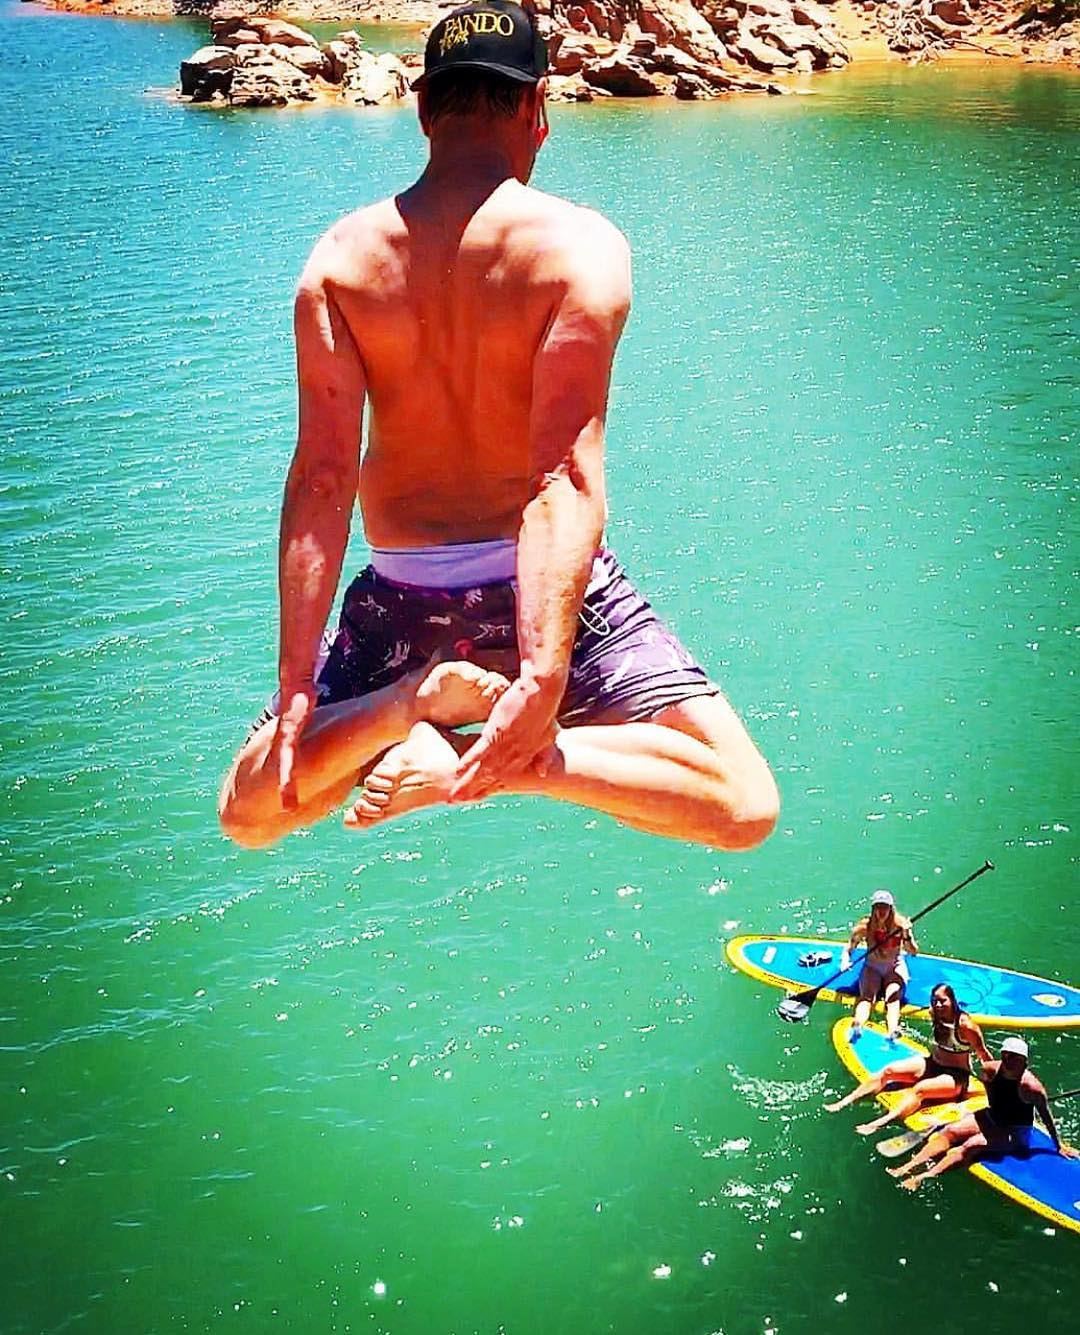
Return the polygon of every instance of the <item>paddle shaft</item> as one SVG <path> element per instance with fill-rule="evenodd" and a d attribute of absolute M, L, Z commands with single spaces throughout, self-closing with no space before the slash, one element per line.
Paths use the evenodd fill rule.
<path fill-rule="evenodd" d="M 995 869 L 993 863 L 986 859 L 983 866 L 914 915 L 909 921 L 912 925 L 987 871 Z M 820 984 L 802 993 L 795 994 L 795 999 L 806 1002 L 810 998 L 808 1004 L 812 1004 L 820 991 L 849 971 L 856 961 L 849 961 L 847 967 L 839 970 Z M 894 936 L 902 935 L 904 928 L 896 927 L 886 935 L 884 940 L 866 948 L 857 958 L 860 963 L 874 950 L 878 949 Z"/>

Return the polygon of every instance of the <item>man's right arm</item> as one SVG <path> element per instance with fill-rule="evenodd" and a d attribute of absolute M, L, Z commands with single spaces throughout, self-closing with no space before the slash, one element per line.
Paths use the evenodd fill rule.
<path fill-rule="evenodd" d="M 280 715 L 278 728 L 279 782 L 284 807 L 292 808 L 298 801 L 293 773 L 297 743 L 316 701 L 313 675 L 319 640 L 327 620 L 339 580 L 357 490 L 361 423 L 365 393 L 365 378 L 359 353 L 335 297 L 326 263 L 332 256 L 332 243 L 325 239 L 315 250 L 299 284 L 294 313 L 299 409 L 298 441 L 286 483 L 281 519 L 279 551 L 280 633 L 279 646 Z"/>

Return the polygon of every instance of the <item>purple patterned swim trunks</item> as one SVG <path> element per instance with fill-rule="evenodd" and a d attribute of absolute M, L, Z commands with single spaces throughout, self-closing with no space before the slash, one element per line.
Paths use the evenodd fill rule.
<path fill-rule="evenodd" d="M 389 581 L 369 566 L 353 581 L 345 594 L 339 624 L 324 639 L 325 660 L 316 678 L 320 706 L 364 696 L 423 666 L 438 651 L 447 659 L 465 658 L 512 673 L 516 671 L 516 596 L 514 582 L 506 580 L 463 589 L 435 590 Z M 581 610 L 567 687 L 557 717 L 562 726 L 646 720 L 683 699 L 720 693 L 682 645 L 634 588 L 613 555 L 604 548 L 596 556 Z M 260 722 L 276 712 L 271 708 Z"/>

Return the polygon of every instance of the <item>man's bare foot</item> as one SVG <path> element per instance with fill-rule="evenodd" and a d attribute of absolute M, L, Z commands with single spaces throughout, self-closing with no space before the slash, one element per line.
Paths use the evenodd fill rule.
<path fill-rule="evenodd" d="M 869 1122 L 856 1125 L 855 1129 L 857 1133 L 863 1136 L 868 1136 L 873 1134 L 880 1129 L 880 1124 L 876 1121 Z"/>
<path fill-rule="evenodd" d="M 916 1176 L 907 1176 L 901 1182 L 901 1186 L 905 1189 L 912 1192 L 917 1191 L 924 1179 L 924 1175 L 918 1175 Z"/>
<path fill-rule="evenodd" d="M 485 670 L 465 660 L 437 664 L 426 676 L 417 688 L 415 699 L 417 717 L 429 723 L 451 728 L 485 721 L 497 701 L 509 686 L 509 681 L 499 673 Z"/>
<path fill-rule="evenodd" d="M 365 777 L 359 797 L 345 815 L 344 824 L 351 828 L 368 827 L 424 807 L 446 801 L 452 785 L 458 762 L 458 754 L 449 740 L 426 721 L 414 725 L 406 739 L 388 750 Z"/>
<path fill-rule="evenodd" d="M 907 1165 L 901 1165 L 894 1167 L 887 1167 L 886 1170 L 894 1179 L 902 1179 L 907 1177 L 909 1171 Z"/>
<path fill-rule="evenodd" d="M 842 1099 L 831 1103 L 824 1103 L 824 1110 L 830 1113 L 835 1113 L 840 1111 L 848 1105 L 845 1100 Z"/>

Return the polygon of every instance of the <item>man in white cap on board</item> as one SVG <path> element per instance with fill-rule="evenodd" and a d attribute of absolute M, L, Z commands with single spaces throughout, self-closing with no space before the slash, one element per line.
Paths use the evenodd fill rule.
<path fill-rule="evenodd" d="M 1078 1158 L 1078 1151 L 1061 1141 L 1049 1107 L 1046 1089 L 1028 1067 L 1028 1043 L 1020 1036 L 1009 1036 L 1001 1043 L 999 1060 L 983 1063 L 982 1072 L 988 1106 L 935 1133 L 907 1163 L 887 1170 L 909 1190 L 915 1190 L 928 1178 L 936 1177 L 954 1167 L 966 1166 L 987 1154 L 1023 1154 L 1028 1152 L 1036 1111 L 1044 1124 L 1057 1152 L 1068 1158 Z"/>

